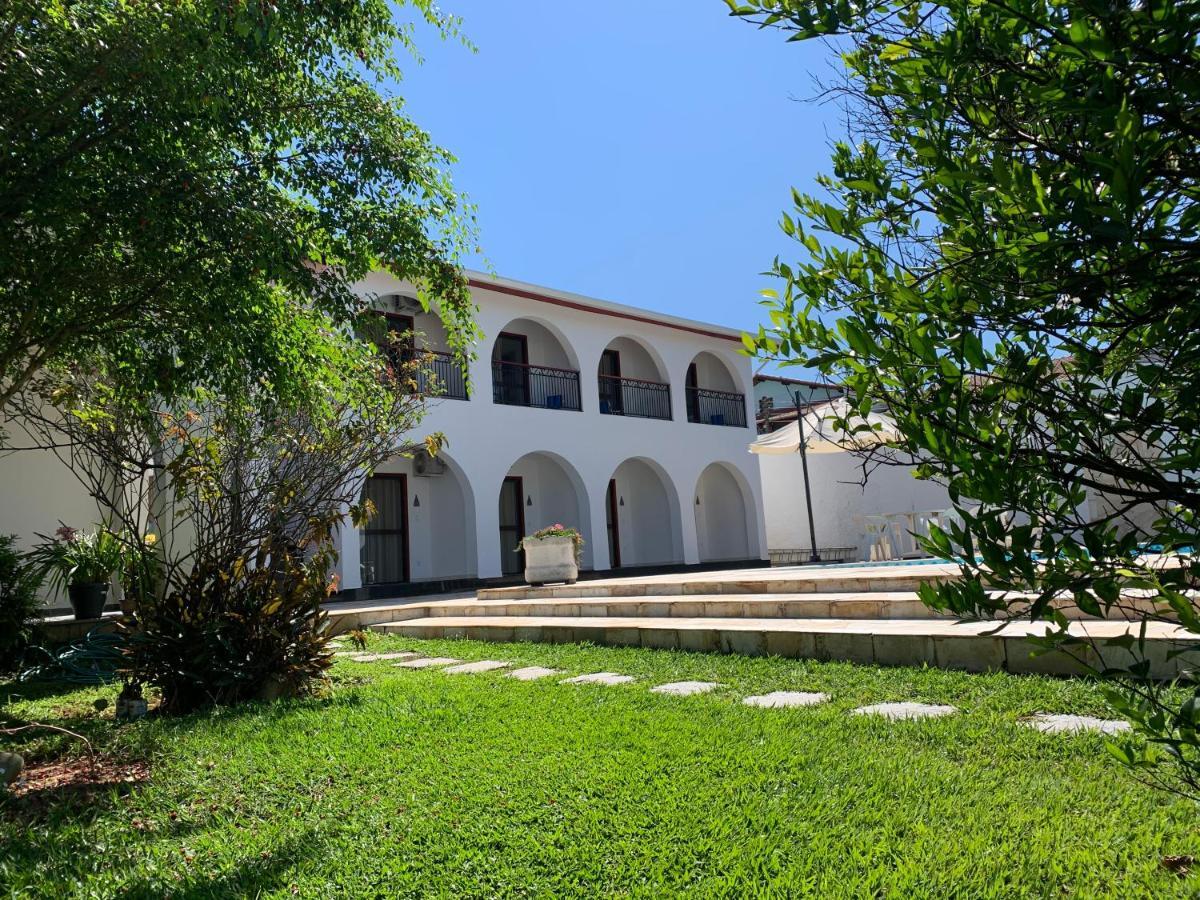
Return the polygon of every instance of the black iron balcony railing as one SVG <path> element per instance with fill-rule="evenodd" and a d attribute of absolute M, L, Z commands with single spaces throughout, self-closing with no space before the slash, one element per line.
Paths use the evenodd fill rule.
<path fill-rule="evenodd" d="M 581 402 L 579 371 L 549 366 L 515 363 L 493 360 L 493 400 L 498 404 L 581 411 Z"/>
<path fill-rule="evenodd" d="M 417 364 L 417 382 L 419 392 L 427 396 L 464 400 L 469 399 L 468 395 L 465 372 L 460 360 L 450 353 L 420 349 L 410 351 Z"/>
<path fill-rule="evenodd" d="M 746 427 L 745 396 L 741 393 L 722 391 L 702 388 L 688 387 L 686 393 L 688 422 L 739 427 Z"/>
<path fill-rule="evenodd" d="M 599 375 L 599 409 L 602 414 L 618 415 L 671 420 L 670 388 L 668 384 L 653 381 L 606 375 Z"/>
<path fill-rule="evenodd" d="M 387 351 L 388 358 L 395 367 L 403 370 L 407 390 L 423 396 L 464 400 L 468 400 L 467 381 L 463 365 L 453 354 L 421 348 L 393 347 Z"/>

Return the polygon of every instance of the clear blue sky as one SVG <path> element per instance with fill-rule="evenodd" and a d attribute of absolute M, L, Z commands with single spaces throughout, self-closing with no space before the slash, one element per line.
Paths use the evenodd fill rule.
<path fill-rule="evenodd" d="M 833 51 L 819 43 L 785 44 L 781 37 L 730 18 L 721 0 L 607 0 L 601 3 L 498 2 L 494 0 L 443 0 L 443 9 L 460 15 L 478 53 L 418 32 L 425 65 L 404 62 L 407 77 L 400 89 L 415 120 L 458 157 L 455 182 L 478 205 L 481 243 L 487 261 L 499 275 L 736 327 L 752 328 L 761 320 L 758 291 L 771 282 L 763 275 L 776 253 L 798 258 L 800 249 L 778 231 L 779 213 L 790 204 L 790 186 L 812 190 L 817 173 L 828 170 L 829 141 L 841 135 L 835 108 L 797 101 L 814 94 L 813 76 L 830 74 Z"/>

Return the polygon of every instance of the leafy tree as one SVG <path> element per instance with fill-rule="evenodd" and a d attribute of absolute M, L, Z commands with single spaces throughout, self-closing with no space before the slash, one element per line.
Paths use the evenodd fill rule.
<path fill-rule="evenodd" d="M 733 14 L 796 40 L 826 37 L 844 54 L 845 78 L 828 88 L 846 101 L 852 140 L 836 144 L 823 197 L 798 193 L 781 227 L 806 249 L 802 262 L 774 264 L 784 288 L 767 296 L 771 325 L 746 338 L 753 352 L 811 365 L 849 386 L 861 405 L 882 404 L 896 419 L 904 439 L 888 453 L 947 483 L 963 524 L 934 534 L 929 549 L 962 557 L 962 581 L 924 592 L 928 602 L 963 615 L 1043 618 L 1053 628 L 1050 642 L 1115 677 L 1112 699 L 1148 740 L 1111 748 L 1150 780 L 1200 791 L 1200 695 L 1190 676 L 1170 690 L 1148 678 L 1151 646 L 1135 636 L 1097 646 L 1067 634 L 1068 617 L 1128 618 L 1154 628 L 1160 620 L 1200 634 L 1196 599 L 1200 453 L 1200 204 L 1200 4 L 1191 0 L 879 0 L 865 5 L 833 0 L 732 0 Z"/>
<path fill-rule="evenodd" d="M 374 511 L 361 498 L 363 475 L 393 456 L 417 449 L 409 437 L 424 413 L 424 398 L 416 392 L 422 360 L 398 365 L 367 344 L 357 344 L 332 369 L 342 378 L 326 385 L 330 416 L 317 416 L 263 400 L 252 383 L 231 394 L 192 393 L 148 410 L 139 398 L 126 398 L 94 362 L 44 371 L 12 401 L 28 433 L 59 456 L 103 511 L 127 561 L 120 576 L 132 616 L 122 625 L 127 635 L 125 677 L 158 688 L 165 711 L 185 712 L 202 705 L 305 692 L 319 686 L 330 663 L 322 604 L 338 585 L 330 570 L 336 559 L 336 532 L 347 516 L 360 525 Z M 432 435 L 422 445 L 433 453 L 440 447 L 440 436 Z"/>
<path fill-rule="evenodd" d="M 250 383 L 271 401 L 321 406 L 325 375 L 362 304 L 349 286 L 375 266 L 417 282 L 426 298 L 436 297 L 453 346 L 465 349 L 472 335 L 472 306 L 456 261 L 472 235 L 472 220 L 446 175 L 452 158 L 411 121 L 386 85 L 399 79 L 396 48 L 413 49 L 413 23 L 396 22 L 389 0 L 186 0 L 165 4 L 117 0 L 0 0 L 0 248 L 0 409 L 44 367 L 103 352 L 114 382 L 138 397 L 173 397 L 200 386 L 229 392 Z M 457 25 L 429 0 L 410 0 L 405 6 L 436 33 L 454 38 Z"/>

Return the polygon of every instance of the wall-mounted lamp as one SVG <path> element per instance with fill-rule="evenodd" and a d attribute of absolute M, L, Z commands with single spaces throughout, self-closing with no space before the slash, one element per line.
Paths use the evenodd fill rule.
<path fill-rule="evenodd" d="M 413 506 L 415 508 L 419 508 L 420 506 L 419 496 L 414 495 Z"/>
<path fill-rule="evenodd" d="M 532 502 L 531 496 L 527 496 L 527 500 L 526 503 L 527 507 L 531 507 L 533 505 Z"/>

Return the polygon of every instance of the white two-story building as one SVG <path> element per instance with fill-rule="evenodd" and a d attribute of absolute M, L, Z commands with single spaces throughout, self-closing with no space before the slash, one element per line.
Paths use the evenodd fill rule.
<path fill-rule="evenodd" d="M 583 570 L 759 561 L 766 556 L 758 459 L 746 451 L 755 434 L 750 360 L 739 354 L 738 331 L 479 274 L 470 275 L 483 338 L 466 373 L 446 351 L 445 334 L 437 315 L 421 312 L 411 288 L 380 272 L 358 286 L 402 333 L 410 331 L 430 373 L 428 412 L 413 440 L 441 431 L 449 441 L 438 457 L 394 458 L 364 481 L 363 490 L 378 512 L 362 531 L 347 523 L 341 532 L 339 574 L 343 596 L 412 594 L 520 573 L 523 566 L 518 544 L 524 535 L 555 522 L 577 527 L 584 535 Z M 53 453 L 41 449 L 0 454 L 0 533 L 15 533 L 23 550 L 64 522 L 86 529 L 103 518 L 94 501 Z"/>
<path fill-rule="evenodd" d="M 438 316 L 421 311 L 409 286 L 379 272 L 358 286 L 401 331 L 413 330 L 417 348 L 433 352 L 428 367 L 437 376 L 422 432 L 443 432 L 448 444 L 437 457 L 395 458 L 370 476 L 363 488 L 378 512 L 365 530 L 345 524 L 341 538 L 341 586 L 344 594 L 387 594 L 406 584 L 494 578 L 521 572 L 520 538 L 555 522 L 580 528 L 585 540 L 582 569 L 602 571 L 635 567 L 761 561 L 766 553 L 758 462 L 746 449 L 755 434 L 751 364 L 741 355 L 738 331 L 491 276 L 471 274 L 470 282 L 484 338 L 466 376 L 448 354 Z"/>

